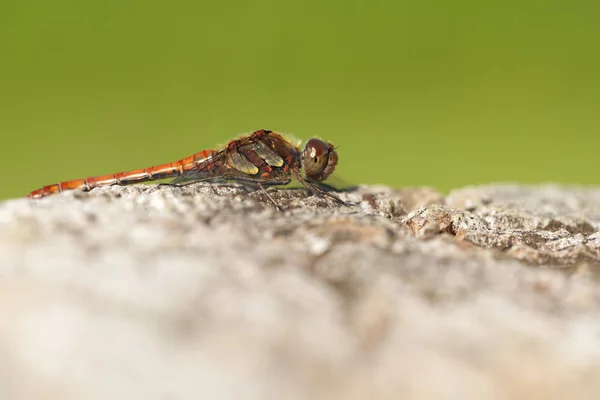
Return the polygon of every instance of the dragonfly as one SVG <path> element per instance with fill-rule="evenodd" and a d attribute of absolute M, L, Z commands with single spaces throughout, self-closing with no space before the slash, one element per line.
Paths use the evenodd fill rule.
<path fill-rule="evenodd" d="M 266 187 L 285 185 L 291 182 L 293 176 L 312 193 L 332 198 L 341 204 L 345 204 L 341 199 L 324 189 L 323 183 L 333 172 L 338 163 L 338 155 L 333 144 L 314 138 L 307 141 L 303 150 L 300 150 L 300 143 L 294 144 L 279 133 L 270 130 L 262 129 L 232 141 L 220 150 L 204 150 L 174 162 L 136 170 L 72 180 L 45 186 L 30 193 L 27 198 L 37 199 L 71 190 L 88 191 L 99 186 L 124 185 L 173 178 L 169 185 L 184 185 L 196 182 L 205 182 L 232 181 L 257 187 L 264 192 L 277 209 L 281 208 L 273 197 L 267 192 Z"/>

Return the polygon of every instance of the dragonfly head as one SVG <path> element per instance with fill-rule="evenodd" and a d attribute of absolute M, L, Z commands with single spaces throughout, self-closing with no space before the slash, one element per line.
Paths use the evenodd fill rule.
<path fill-rule="evenodd" d="M 338 156 L 334 148 L 333 144 L 324 142 L 318 139 L 313 138 L 307 142 L 301 156 L 301 161 L 307 178 L 314 181 L 320 182 L 325 180 L 334 170 L 338 162 Z"/>

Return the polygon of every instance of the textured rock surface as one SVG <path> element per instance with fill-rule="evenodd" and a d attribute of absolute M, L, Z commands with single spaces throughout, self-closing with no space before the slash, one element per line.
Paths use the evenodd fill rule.
<path fill-rule="evenodd" d="M 247 194 L 235 187 L 195 185 L 181 188 L 148 186 L 99 188 L 89 193 L 68 193 L 39 201 L 15 200 L 0 204 L 0 399 L 298 399 L 581 398 L 600 397 L 600 294 L 595 273 L 600 261 L 600 189 L 554 187 L 488 186 L 459 189 L 445 197 L 428 188 L 397 190 L 380 187 L 362 187 L 341 196 L 355 205 L 341 208 L 325 198 L 306 197 L 302 189 L 272 192 L 286 211 L 275 211 L 260 193 Z"/>

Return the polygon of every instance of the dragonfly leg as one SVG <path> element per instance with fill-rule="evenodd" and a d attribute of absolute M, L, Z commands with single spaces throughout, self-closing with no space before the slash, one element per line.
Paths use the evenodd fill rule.
<path fill-rule="evenodd" d="M 320 195 L 329 197 L 333 199 L 338 203 L 345 206 L 348 205 L 344 201 L 335 195 L 324 190 L 312 183 L 303 178 L 298 170 L 294 170 L 295 175 L 299 182 L 312 192 Z"/>
<path fill-rule="evenodd" d="M 268 192 L 260 182 L 257 182 L 258 187 L 262 190 L 262 191 L 269 199 L 279 211 L 283 211 L 282 207 L 276 202 L 276 201 Z"/>

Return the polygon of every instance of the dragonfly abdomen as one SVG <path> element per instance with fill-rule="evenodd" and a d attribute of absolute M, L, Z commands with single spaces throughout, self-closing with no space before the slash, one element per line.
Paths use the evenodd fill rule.
<path fill-rule="evenodd" d="M 96 187 L 102 186 L 119 185 L 125 185 L 169 178 L 182 175 L 186 171 L 194 168 L 200 163 L 211 157 L 218 152 L 214 150 L 205 150 L 186 158 L 170 163 L 147 168 L 134 170 L 112 174 L 91 177 L 61 182 L 57 184 L 48 185 L 32 192 L 26 197 L 31 198 L 40 198 L 70 190 L 81 190 L 88 191 Z"/>

